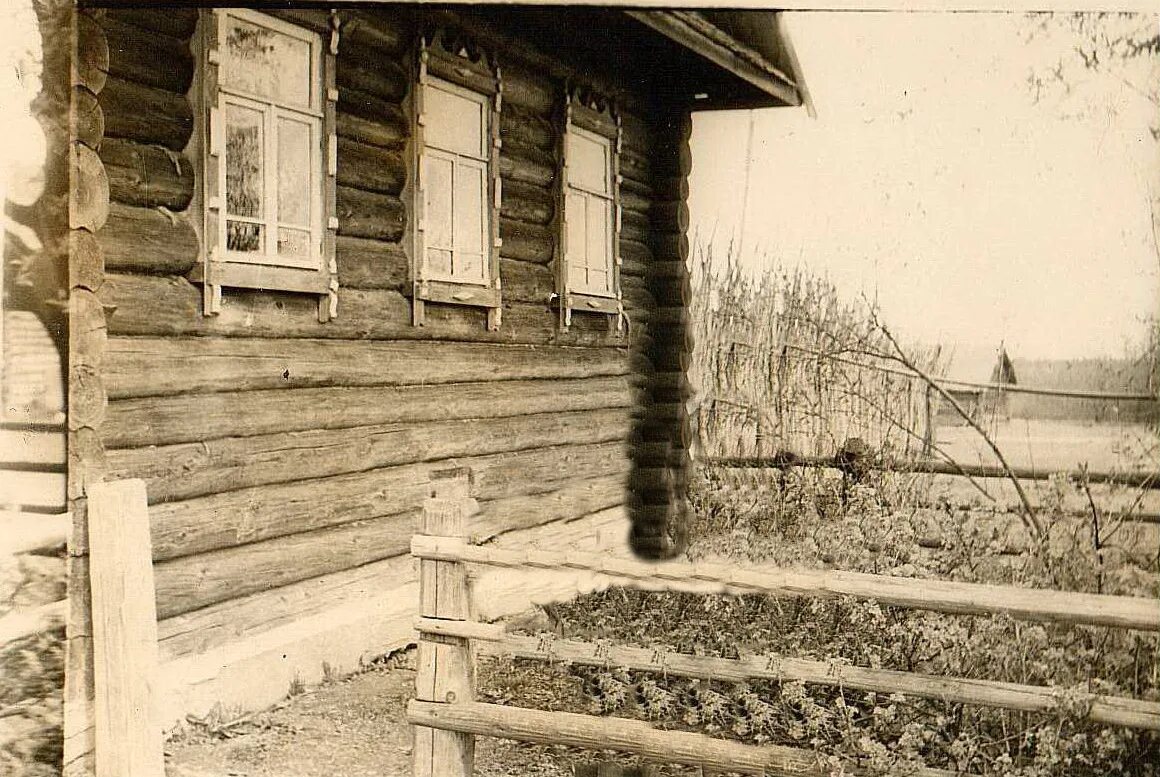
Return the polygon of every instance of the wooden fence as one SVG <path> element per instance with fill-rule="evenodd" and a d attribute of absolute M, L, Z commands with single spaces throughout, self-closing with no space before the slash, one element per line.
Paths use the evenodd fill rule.
<path fill-rule="evenodd" d="M 412 539 L 412 554 L 420 560 L 420 613 L 415 626 L 420 635 L 416 699 L 408 703 L 407 718 L 415 726 L 414 771 L 415 776 L 464 777 L 473 773 L 474 736 L 492 736 L 537 743 L 623 751 L 658 761 L 766 775 L 828 775 L 812 751 L 779 746 L 754 746 L 693 733 L 658 730 L 643 722 L 613 717 L 542 711 L 474 701 L 474 657 L 477 653 L 730 681 L 756 679 L 797 681 L 1024 711 L 1047 711 L 1057 708 L 1061 698 L 1049 687 L 868 668 L 775 655 L 731 659 L 688 655 L 671 651 L 560 639 L 550 635 L 528 637 L 508 634 L 498 625 L 472 621 L 468 565 L 523 570 L 550 570 L 595 575 L 599 581 L 652 590 L 692 591 L 707 594 L 762 593 L 775 596 L 851 596 L 897 606 L 970 615 L 1003 614 L 1021 620 L 1108 626 L 1160 633 L 1160 602 L 1148 599 L 938 581 L 824 570 L 742 569 L 735 565 L 668 562 L 655 564 L 591 554 L 484 548 L 467 542 L 465 521 L 474 511 L 467 472 L 461 470 L 438 475 L 424 509 L 422 532 Z M 1160 703 L 1093 693 L 1086 715 L 1092 722 L 1160 731 Z M 954 773 L 928 767 L 915 773 L 929 777 Z"/>

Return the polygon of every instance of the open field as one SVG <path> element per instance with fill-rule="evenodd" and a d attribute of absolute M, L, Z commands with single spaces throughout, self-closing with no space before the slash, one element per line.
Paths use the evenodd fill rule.
<path fill-rule="evenodd" d="M 1125 424 L 1046 420 L 1012 419 L 997 423 L 991 436 L 1012 466 L 1033 468 L 1047 472 L 1078 470 L 1084 464 L 1092 471 L 1160 470 L 1160 439 L 1146 424 Z M 997 464 L 997 459 L 975 431 L 969 427 L 944 425 L 937 429 L 937 445 L 960 463 Z"/>

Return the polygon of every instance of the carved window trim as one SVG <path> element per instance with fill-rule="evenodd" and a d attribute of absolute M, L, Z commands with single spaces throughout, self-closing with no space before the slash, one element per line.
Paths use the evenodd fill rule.
<path fill-rule="evenodd" d="M 421 327 L 425 322 L 425 307 L 428 302 L 484 307 L 488 312 L 487 329 L 495 331 L 501 326 L 502 283 L 499 271 L 499 227 L 502 192 L 500 173 L 500 113 L 502 106 L 502 79 L 499 67 L 468 38 L 456 31 L 441 28 L 423 34 L 417 43 L 415 90 L 412 102 L 413 152 L 411 162 L 415 184 L 408 213 L 411 226 L 411 263 L 413 324 Z M 483 211 L 487 220 L 484 243 L 485 278 L 483 283 L 432 278 L 427 268 L 427 240 L 424 209 L 426 191 L 423 173 L 425 154 L 445 154 L 426 145 L 424 102 L 429 89 L 443 89 L 447 87 L 479 97 L 484 108 L 487 188 Z"/>
<path fill-rule="evenodd" d="M 310 29 L 252 9 L 219 8 L 202 10 L 199 22 L 201 37 L 198 152 L 200 156 L 202 228 L 202 261 L 190 272 L 189 280 L 203 284 L 203 311 L 206 316 L 220 313 L 223 288 L 263 289 L 314 294 L 319 296 L 318 317 L 324 323 L 337 315 L 338 284 L 335 254 L 337 226 L 336 203 L 337 148 L 336 117 L 337 90 L 335 82 L 339 19 L 331 13 L 329 39 Z M 318 135 L 311 148 L 311 250 L 309 266 L 297 266 L 241 257 L 226 251 L 224 240 L 226 215 L 224 206 L 225 122 L 224 109 L 226 100 L 239 103 L 268 103 L 274 115 L 283 110 L 274 99 L 254 100 L 252 96 L 219 84 L 224 28 L 230 16 L 309 43 L 311 47 L 311 98 L 309 107 L 295 112 L 312 119 Z M 273 191 L 267 191 L 265 197 L 277 197 Z"/>
<path fill-rule="evenodd" d="M 601 313 L 614 318 L 617 331 L 623 333 L 625 320 L 620 273 L 621 268 L 620 243 L 622 220 L 620 158 L 623 140 L 622 122 L 614 103 L 588 89 L 568 84 L 565 91 L 559 126 L 557 151 L 560 160 L 557 191 L 557 237 L 555 250 L 556 288 L 554 300 L 558 307 L 560 328 L 570 328 L 574 312 Z M 610 258 L 611 288 L 608 293 L 597 294 L 581 289 L 572 289 L 568 256 L 568 194 L 573 188 L 569 181 L 569 137 L 574 134 L 603 139 L 609 143 L 610 156 L 611 210 L 609 232 L 611 237 Z"/>

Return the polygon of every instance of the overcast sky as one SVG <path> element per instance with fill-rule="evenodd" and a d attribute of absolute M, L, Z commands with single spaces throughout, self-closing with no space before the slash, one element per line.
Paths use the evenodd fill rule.
<path fill-rule="evenodd" d="M 877 294 L 886 322 L 909 339 L 993 348 L 1003 339 L 1014 357 L 1122 356 L 1126 340 L 1140 337 L 1143 316 L 1160 311 L 1160 274 L 1150 224 L 1147 179 L 1160 186 L 1157 145 L 1146 132 L 1152 106 L 1122 88 L 1034 102 L 1026 82 L 1030 70 L 1068 55 L 1066 38 L 1046 36 L 1024 43 L 1029 25 L 1016 14 L 795 13 L 787 21 L 818 116 L 812 120 L 799 108 L 753 111 L 754 130 L 742 246 L 751 261 L 803 261 L 853 296 Z M 694 123 L 691 207 L 695 227 L 724 239 L 741 229 L 749 112 L 698 113 Z"/>

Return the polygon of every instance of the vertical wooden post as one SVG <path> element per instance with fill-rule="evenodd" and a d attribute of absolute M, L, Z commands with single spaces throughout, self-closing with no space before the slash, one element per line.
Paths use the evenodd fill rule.
<path fill-rule="evenodd" d="M 450 704 L 473 700 L 474 671 L 469 641 L 462 638 L 420 634 L 416 683 L 418 700 Z M 469 493 L 470 485 L 469 472 L 464 468 L 433 473 L 431 495 L 423 507 L 421 534 L 465 538 L 467 518 L 478 508 Z M 474 735 L 416 726 L 413 754 L 413 773 L 415 777 L 469 777 L 473 773 Z M 469 618 L 469 606 L 466 567 L 461 562 L 425 560 L 420 561 L 420 615 L 424 617 L 461 621 Z"/>
<path fill-rule="evenodd" d="M 924 402 L 924 412 L 925 424 L 923 441 L 922 456 L 925 458 L 931 456 L 934 439 L 933 415 L 932 402 L 932 389 L 928 384 L 925 389 Z"/>
<path fill-rule="evenodd" d="M 90 573 L 95 680 L 95 747 L 96 777 L 165 777 L 162 731 L 155 708 L 158 667 L 157 627 L 150 532 L 145 485 L 140 479 L 91 484 L 88 489 Z"/>

